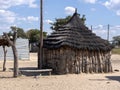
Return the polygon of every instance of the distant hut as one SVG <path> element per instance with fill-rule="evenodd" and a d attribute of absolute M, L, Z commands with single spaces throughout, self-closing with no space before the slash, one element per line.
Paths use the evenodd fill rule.
<path fill-rule="evenodd" d="M 44 40 L 44 58 L 43 65 L 48 68 L 52 68 L 54 72 L 55 73 L 59 74 L 76 73 L 100 73 L 104 72 L 105 73 L 112 72 L 112 67 L 110 59 L 111 57 L 111 50 L 112 48 L 108 41 L 103 39 L 98 36 L 97 36 L 83 24 L 83 23 L 77 12 L 75 12 L 69 21 L 64 25 L 60 27 L 54 32 L 45 39 Z"/>

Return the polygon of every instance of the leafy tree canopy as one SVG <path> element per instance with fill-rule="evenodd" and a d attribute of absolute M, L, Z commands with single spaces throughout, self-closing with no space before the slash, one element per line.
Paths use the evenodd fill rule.
<path fill-rule="evenodd" d="M 33 42 L 38 42 L 40 39 L 40 30 L 36 29 L 31 29 L 26 32 L 23 32 L 25 31 L 21 28 L 14 26 L 9 27 L 11 28 L 11 30 L 8 34 L 9 36 L 13 36 L 13 32 L 16 31 L 17 33 L 17 38 L 28 38 L 31 44 Z M 47 32 L 43 32 L 43 37 L 45 38 L 47 36 Z"/>
<path fill-rule="evenodd" d="M 120 36 L 117 36 L 113 37 L 113 44 L 118 45 L 120 45 Z"/>
<path fill-rule="evenodd" d="M 68 16 L 64 18 L 59 18 L 54 20 L 56 21 L 53 23 L 49 23 L 53 26 L 49 27 L 53 30 L 58 30 L 59 27 L 66 24 L 70 19 L 72 16 Z M 82 19 L 83 23 L 84 25 L 86 20 L 85 16 L 86 15 L 82 15 L 81 21 Z M 78 15 L 80 16 L 79 13 Z"/>
<path fill-rule="evenodd" d="M 15 26 L 11 26 L 10 29 L 11 27 L 11 31 L 7 34 L 10 36 L 14 35 L 13 34 L 12 31 L 16 31 L 17 33 L 17 38 L 21 38 L 19 37 L 23 38 L 27 38 L 26 34 L 23 29 Z"/>
<path fill-rule="evenodd" d="M 30 43 L 34 42 L 38 42 L 40 39 L 40 30 L 36 29 L 31 29 L 26 32 L 26 33 L 28 40 L 29 38 Z M 43 32 L 43 36 L 44 38 L 48 35 L 47 34 L 46 32 Z"/>

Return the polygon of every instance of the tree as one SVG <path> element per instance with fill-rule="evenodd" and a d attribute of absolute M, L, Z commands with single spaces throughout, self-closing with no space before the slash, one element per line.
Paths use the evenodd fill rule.
<path fill-rule="evenodd" d="M 84 16 L 83 14 L 81 19 L 84 25 L 85 25 L 85 20 L 86 22 L 85 14 Z"/>
<path fill-rule="evenodd" d="M 39 36 L 40 32 L 40 30 L 36 29 L 31 29 L 26 32 L 26 33 L 28 40 L 29 38 L 30 43 L 38 42 L 40 38 L 40 34 Z M 43 36 L 44 38 L 48 35 L 47 34 L 46 32 L 43 32 Z"/>
<path fill-rule="evenodd" d="M 113 37 L 113 42 L 111 42 L 115 45 L 116 45 L 120 46 L 120 36 L 117 36 Z"/>
<path fill-rule="evenodd" d="M 13 34 L 12 33 L 13 37 L 12 35 L 13 39 L 11 40 L 7 33 L 4 33 L 4 35 L 6 39 L 9 43 L 12 48 L 14 59 L 14 72 L 13 77 L 17 77 L 19 75 L 18 64 L 18 55 L 16 46 L 17 32 L 16 27 L 14 27 L 12 28 Z"/>
<path fill-rule="evenodd" d="M 55 19 L 55 22 L 53 23 L 49 23 L 53 26 L 49 27 L 53 30 L 57 30 L 60 26 L 66 24 L 64 23 L 68 23 L 67 22 L 71 17 L 72 16 L 68 16 L 65 18 L 61 18 Z"/>
<path fill-rule="evenodd" d="M 17 30 L 17 38 L 27 38 L 26 34 L 23 29 L 15 26 L 13 26 L 9 27 L 13 30 Z M 13 33 L 11 31 L 7 34 L 10 36 L 12 36 Z"/>
<path fill-rule="evenodd" d="M 73 16 L 68 16 L 64 18 L 59 18 L 54 20 L 56 21 L 53 23 L 49 23 L 53 26 L 49 27 L 53 30 L 58 30 L 59 27 L 66 24 L 71 18 Z M 82 15 L 81 21 L 82 19 L 82 21 L 84 25 L 86 20 L 85 16 L 86 15 Z M 79 13 L 78 15 L 80 16 Z"/>

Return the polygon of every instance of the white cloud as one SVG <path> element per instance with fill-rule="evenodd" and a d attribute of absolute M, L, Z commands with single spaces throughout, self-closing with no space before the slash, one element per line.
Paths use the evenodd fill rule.
<path fill-rule="evenodd" d="M 34 0 L 29 0 L 28 1 L 29 7 L 34 8 L 38 7 L 37 6 L 37 4 L 33 3 L 36 1 Z M 23 1 L 27 1 L 27 0 L 23 0 Z"/>
<path fill-rule="evenodd" d="M 116 25 L 115 28 L 119 28 L 120 30 L 120 25 Z"/>
<path fill-rule="evenodd" d="M 108 26 L 106 24 L 105 26 L 100 24 L 101 25 L 97 25 L 93 27 L 93 32 L 97 35 L 105 39 L 107 39 L 108 30 Z M 112 40 L 113 37 L 116 36 L 120 35 L 119 29 L 120 31 L 120 25 L 111 26 L 110 24 L 109 31 L 109 40 Z"/>
<path fill-rule="evenodd" d="M 30 22 L 34 22 L 37 21 L 35 22 L 39 21 L 39 17 L 31 16 L 27 16 L 29 17 L 17 17 L 17 20 L 20 21 Z"/>
<path fill-rule="evenodd" d="M 106 1 L 103 5 L 109 9 L 115 11 L 117 15 L 120 15 L 120 0 L 110 0 Z"/>
<path fill-rule="evenodd" d="M 7 10 L 0 9 L 0 34 L 2 34 L 2 32 L 6 32 L 10 31 L 10 26 L 14 25 L 16 21 L 17 17 L 17 16 L 14 12 Z"/>
<path fill-rule="evenodd" d="M 65 13 L 69 15 L 69 14 L 73 14 L 75 12 L 75 8 L 73 7 L 67 6 L 69 7 L 65 7 Z"/>
<path fill-rule="evenodd" d="M 35 23 L 35 21 L 39 21 L 39 17 L 30 16 L 22 17 L 20 17 L 22 16 L 14 12 L 9 10 L 10 7 L 25 5 L 31 7 L 32 8 L 36 8 L 37 6 L 38 5 L 34 2 L 37 0 L 0 0 L 0 32 L 6 32 L 10 31 L 10 26 L 17 25 L 19 26 L 20 24 L 20 26 L 24 24 L 22 23 L 27 23 L 25 24 L 29 23 L 30 24 Z"/>
<path fill-rule="evenodd" d="M 26 17 L 21 17 L 15 13 L 8 10 L 0 10 L 0 24 L 7 24 L 5 25 L 10 24 L 20 23 L 19 22 L 19 21 L 23 21 L 27 23 L 31 22 L 35 22 L 39 21 L 39 17 L 30 16 Z"/>
<path fill-rule="evenodd" d="M 39 17 L 31 16 L 25 17 L 21 17 L 17 14 L 11 11 L 4 9 L 6 10 L 0 9 L 0 32 L 7 32 L 10 31 L 10 26 L 16 25 L 20 25 L 24 23 L 27 23 L 25 24 L 30 23 L 31 23 L 39 21 Z M 1 34 L 3 33 L 0 33 Z"/>
<path fill-rule="evenodd" d="M 53 21 L 48 19 L 49 20 L 45 20 L 46 23 L 48 24 L 53 23 Z"/>
<path fill-rule="evenodd" d="M 93 12 L 97 10 L 95 8 L 91 8 L 91 12 L 92 10 Z"/>
<path fill-rule="evenodd" d="M 102 35 L 106 36 L 104 35 L 107 34 L 107 30 L 103 29 L 101 30 L 93 30 L 93 32 L 100 36 Z"/>
<path fill-rule="evenodd" d="M 21 21 L 25 21 L 28 20 L 24 17 L 18 17 L 17 20 Z"/>
<path fill-rule="evenodd" d="M 102 29 L 104 26 L 100 24 L 99 23 L 98 28 Z"/>
<path fill-rule="evenodd" d="M 84 0 L 84 2 L 88 3 L 95 4 L 97 0 Z"/>
<path fill-rule="evenodd" d="M 39 17 L 29 16 L 28 15 L 27 20 L 31 22 L 35 21 L 39 21 Z"/>
<path fill-rule="evenodd" d="M 2 24 L 2 22 L 5 23 L 5 22 L 8 23 L 14 23 L 16 19 L 16 14 L 13 12 L 6 10 L 0 10 L 0 20 Z"/>
<path fill-rule="evenodd" d="M 26 5 L 30 6 L 28 7 L 36 8 L 37 6 L 37 4 L 35 4 L 35 0 L 0 0 L 0 9 L 5 9 L 9 8 L 13 6 Z"/>
<path fill-rule="evenodd" d="M 3 33 L 3 32 L 7 32 L 10 31 L 10 26 L 13 26 L 11 25 L 7 25 L 4 24 L 0 25 L 0 35 L 4 34 Z"/>
<path fill-rule="evenodd" d="M 116 13 L 119 17 L 120 15 L 120 10 L 117 10 Z"/>

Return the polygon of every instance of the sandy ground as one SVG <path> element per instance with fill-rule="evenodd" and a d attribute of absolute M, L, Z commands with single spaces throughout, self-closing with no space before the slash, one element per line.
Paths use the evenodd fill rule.
<path fill-rule="evenodd" d="M 1 60 L 0 63 L 0 90 L 120 90 L 120 59 L 120 55 L 112 55 L 112 60 L 113 70 L 119 70 L 119 71 L 115 71 L 112 73 L 104 74 L 72 74 L 62 75 L 40 76 L 32 76 L 34 75 L 29 76 L 23 75 L 17 78 L 12 78 L 13 74 L 11 68 L 13 68 L 13 61 L 7 61 L 6 65 L 7 69 L 7 71 L 6 72 L 2 72 L 2 66 L 3 62 Z M 30 56 L 31 56 L 29 61 L 19 61 L 19 66 L 20 68 L 33 67 L 37 67 L 37 61 L 36 53 L 31 53 Z"/>

